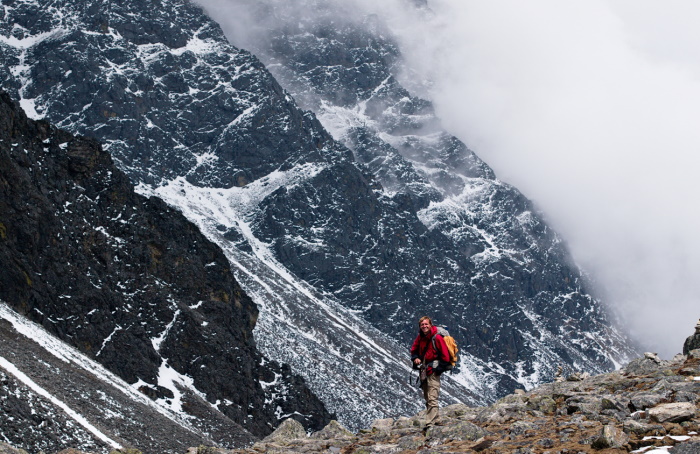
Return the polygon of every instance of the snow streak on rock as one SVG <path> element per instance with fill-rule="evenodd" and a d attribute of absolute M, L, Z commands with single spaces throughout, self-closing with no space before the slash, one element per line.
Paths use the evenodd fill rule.
<path fill-rule="evenodd" d="M 274 256 L 268 244 L 261 242 L 252 234 L 249 220 L 257 218 L 258 204 L 269 194 L 282 188 L 287 190 L 317 175 L 324 168 L 316 164 L 305 164 L 283 172 L 275 172 L 242 188 L 216 189 L 196 187 L 181 179 L 154 190 L 144 185 L 137 188 L 145 195 L 156 195 L 172 205 L 180 207 L 187 217 L 197 222 L 203 233 L 220 245 L 233 265 L 238 279 L 262 309 L 254 332 L 258 346 L 265 355 L 289 364 L 306 379 L 331 411 L 336 413 L 343 424 L 356 429 L 365 427 L 373 419 L 416 413 L 423 407 L 418 390 L 413 390 L 415 375 L 406 359 L 406 346 L 397 344 L 390 336 L 377 330 L 360 317 L 348 311 L 331 295 L 321 293 L 289 272 Z M 488 398 L 495 399 L 494 386 L 495 378 L 485 371 L 485 365 L 465 352 L 460 372 L 443 381 L 443 404 L 468 401 L 474 405 Z M 235 247 L 225 238 L 233 230 L 244 237 L 252 249 L 249 253 Z M 368 380 L 367 376 L 379 376 L 381 380 Z"/>

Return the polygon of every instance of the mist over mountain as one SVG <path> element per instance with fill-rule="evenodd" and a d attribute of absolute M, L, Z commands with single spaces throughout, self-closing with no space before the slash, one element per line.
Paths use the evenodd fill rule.
<path fill-rule="evenodd" d="M 700 12 L 694 2 L 675 2 L 670 8 L 653 1 L 598 1 L 574 4 L 545 0 L 525 4 L 515 1 L 484 2 L 432 0 L 418 13 L 401 0 L 376 2 L 357 0 L 344 3 L 347 18 L 372 13 L 393 32 L 409 72 L 402 80 L 411 91 L 431 99 L 445 128 L 474 149 L 494 170 L 500 179 L 516 186 L 544 212 L 549 224 L 565 237 L 575 259 L 591 275 L 607 306 L 619 315 L 636 341 L 670 359 L 677 351 L 684 329 L 690 329 L 698 316 L 697 305 L 700 246 L 696 232 L 700 226 L 700 211 L 692 209 L 700 193 L 694 173 L 699 164 L 697 150 L 700 134 L 692 121 L 700 115 L 700 69 L 696 56 L 700 47 L 700 34 L 693 20 Z M 234 21 L 226 30 L 229 36 L 240 37 L 243 47 L 254 48 L 265 32 L 256 35 L 256 22 L 239 23 L 225 9 L 226 2 L 217 2 L 222 24 Z M 319 8 L 308 8 L 305 15 L 320 15 Z"/>
<path fill-rule="evenodd" d="M 0 85 L 33 117 L 99 140 L 142 195 L 161 200 L 181 213 L 221 250 L 242 290 L 260 310 L 253 330 L 255 350 L 268 360 L 289 365 L 289 374 L 298 374 L 328 410 L 349 427 L 359 428 L 376 418 L 414 413 L 422 406 L 406 383 L 408 341 L 415 335 L 417 318 L 427 313 L 448 326 L 463 350 L 458 371 L 444 382 L 443 402 L 486 403 L 519 387 L 529 388 L 553 376 L 557 366 L 592 372 L 612 370 L 634 354 L 634 346 L 614 324 L 560 238 L 523 194 L 497 178 L 491 168 L 461 141 L 444 130 L 431 102 L 412 93 L 424 83 L 407 84 L 410 73 L 397 39 L 383 20 L 331 1 L 234 2 L 218 4 L 250 25 L 241 44 L 234 32 L 227 39 L 217 21 L 236 29 L 209 4 L 210 19 L 199 7 L 183 0 L 162 0 L 157 9 L 134 1 L 102 4 L 63 0 L 50 2 L 18 1 L 5 7 L 0 28 Z M 296 405 L 284 385 L 268 396 L 293 405 L 265 406 L 278 418 L 298 414 L 302 419 L 328 416 Z M 115 306 L 125 308 L 133 287 L 120 299 L 120 287 L 114 282 Z M 279 382 L 268 376 L 248 385 L 260 389 Z M 207 348 L 231 353 L 215 334 Z M 429 13 L 422 2 L 407 2 L 420 18 Z M 239 424 L 245 420 L 247 409 L 229 410 Z M 182 359 L 182 375 L 191 376 L 192 359 Z M 366 376 L 382 376 L 379 382 L 367 383 Z M 158 262 L 167 270 L 176 258 Z M 130 384 L 143 377 L 129 375 Z M 6 296 L 9 305 L 21 304 Z"/>

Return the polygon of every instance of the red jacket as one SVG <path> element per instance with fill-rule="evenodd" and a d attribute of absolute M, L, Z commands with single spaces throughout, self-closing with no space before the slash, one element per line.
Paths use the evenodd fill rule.
<path fill-rule="evenodd" d="M 443 337 L 437 333 L 437 327 L 433 326 L 427 336 L 420 332 L 413 343 L 410 352 L 412 361 L 419 357 L 423 363 L 427 364 L 437 359 L 441 361 L 443 365 L 450 361 L 449 351 Z M 433 368 L 429 366 L 427 370 L 428 374 L 432 374 Z M 435 337 L 435 346 L 433 346 L 432 338 Z M 436 371 L 440 372 L 444 369 L 441 367 Z"/>

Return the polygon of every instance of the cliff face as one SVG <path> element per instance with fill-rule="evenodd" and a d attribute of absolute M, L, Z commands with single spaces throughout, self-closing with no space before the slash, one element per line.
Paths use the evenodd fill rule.
<path fill-rule="evenodd" d="M 290 95 L 257 57 L 230 44 L 217 24 L 185 0 L 162 0 L 153 5 L 140 2 L 85 2 L 62 0 L 49 2 L 17 1 L 5 7 L 0 28 L 0 84 L 35 118 L 44 118 L 72 132 L 98 138 L 142 194 L 155 195 L 178 209 L 223 251 L 240 284 L 261 308 L 254 333 L 259 348 L 270 359 L 289 364 L 343 423 L 359 429 L 375 418 L 415 412 L 421 407 L 405 384 L 407 343 L 414 334 L 416 318 L 427 313 L 448 326 L 463 350 L 460 369 L 444 394 L 446 402 L 488 403 L 518 386 L 529 387 L 553 375 L 557 363 L 594 371 L 609 370 L 633 353 L 632 347 L 606 316 L 599 301 L 592 296 L 559 237 L 548 228 L 527 199 L 514 188 L 495 179 L 492 170 L 462 143 L 442 130 L 429 102 L 414 96 L 399 83 L 400 49 L 373 19 L 354 21 L 333 3 L 317 2 L 324 14 L 302 18 L 282 2 L 253 2 L 264 14 L 281 20 L 284 26 L 268 28 L 255 49 L 294 97 Z M 236 301 L 234 289 L 185 276 L 183 284 L 212 294 L 209 316 L 218 317 L 218 308 Z M 140 248 L 138 258 L 179 283 L 182 276 L 158 263 L 179 257 L 156 241 Z M 155 322 L 148 322 L 142 343 L 163 333 L 171 321 L 189 318 L 164 302 Z M 82 320 L 93 309 L 86 304 L 62 322 L 67 333 L 83 329 Z M 226 380 L 209 377 L 175 354 L 168 360 L 206 381 Z M 100 328 L 103 336 L 118 341 L 126 324 L 115 321 Z M 211 354 L 226 345 L 217 332 L 200 341 Z M 139 273 L 126 283 L 128 292 L 139 294 L 146 283 Z M 233 400 L 230 411 L 242 416 L 250 403 Z M 179 248 L 186 248 L 195 238 L 177 230 Z M 104 280 L 114 266 L 114 256 L 104 256 Z M 223 319 L 239 319 L 234 309 L 224 309 Z M 366 384 L 365 376 L 384 376 L 380 383 Z M 293 405 L 281 404 L 279 415 L 297 410 Z M 223 273 L 224 261 L 206 271 Z M 140 365 L 125 369 L 133 380 Z M 166 337 L 158 346 L 164 352 L 170 347 Z M 138 355 L 153 356 L 152 349 L 144 348 Z M 376 405 L 364 405 L 369 393 Z M 233 9 L 250 7 L 241 1 Z"/>
<path fill-rule="evenodd" d="M 0 189 L 0 298 L 59 338 L 86 353 L 145 394 L 176 411 L 197 416 L 201 405 L 213 405 L 222 419 L 237 424 L 240 438 L 266 434 L 278 423 L 276 412 L 299 413 L 304 423 L 315 427 L 328 421 L 329 414 L 298 377 L 291 376 L 289 369 L 268 361 L 256 350 L 252 333 L 258 314 L 257 308 L 235 280 L 221 250 L 202 235 L 199 230 L 178 212 L 157 198 L 146 198 L 135 193 L 132 184 L 95 140 L 71 135 L 44 122 L 30 121 L 5 93 L 0 96 Z M 201 424 L 214 432 L 215 422 L 204 419 Z M 193 394 L 201 394 L 209 403 L 193 400 Z M 273 383 L 267 390 L 261 387 L 265 382 Z"/>

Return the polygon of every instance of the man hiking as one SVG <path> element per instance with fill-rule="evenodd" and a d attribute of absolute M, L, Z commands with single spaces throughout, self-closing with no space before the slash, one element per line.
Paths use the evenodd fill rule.
<path fill-rule="evenodd" d="M 438 334 L 438 328 L 433 326 L 431 318 L 423 315 L 418 322 L 419 332 L 410 350 L 413 367 L 421 370 L 421 385 L 426 403 L 426 413 L 424 433 L 438 421 L 438 402 L 440 387 L 440 375 L 445 369 L 450 360 L 450 354 L 447 346 L 442 336 Z"/>

